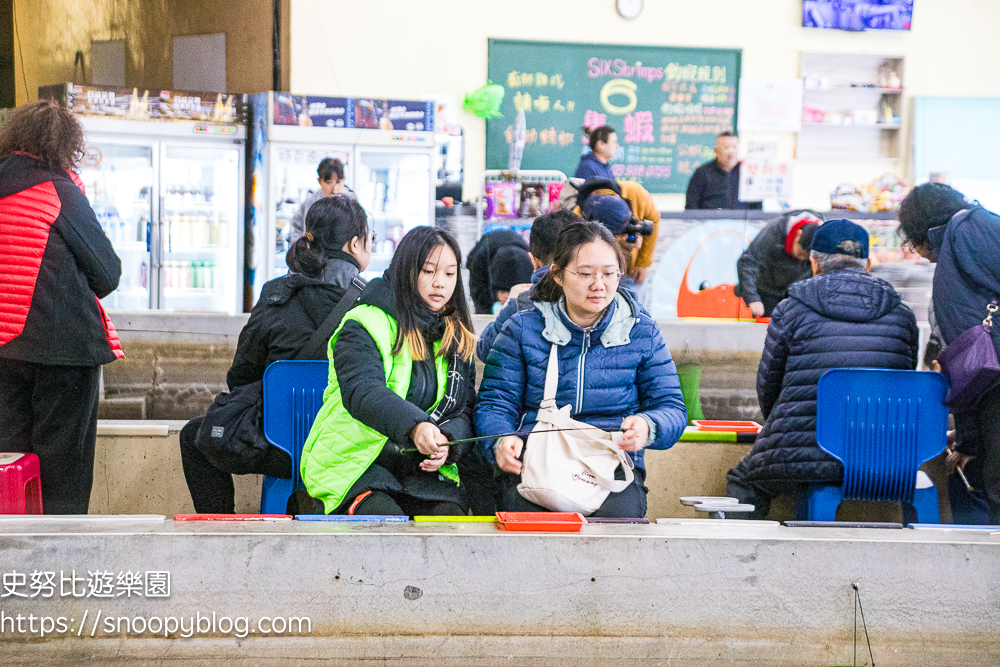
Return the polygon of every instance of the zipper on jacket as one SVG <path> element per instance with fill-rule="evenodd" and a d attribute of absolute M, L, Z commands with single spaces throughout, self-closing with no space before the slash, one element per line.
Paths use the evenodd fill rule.
<path fill-rule="evenodd" d="M 585 359 L 589 348 L 590 330 L 583 331 L 583 339 L 581 347 L 581 353 L 578 360 L 577 377 L 577 398 L 575 414 L 579 414 L 582 410 L 583 394 L 583 390 L 585 375 Z"/>

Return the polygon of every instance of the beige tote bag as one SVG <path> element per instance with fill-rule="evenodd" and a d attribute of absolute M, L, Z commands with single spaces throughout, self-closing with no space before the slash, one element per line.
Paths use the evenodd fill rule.
<path fill-rule="evenodd" d="M 552 345 L 548 363 L 542 403 L 537 415 L 537 422 L 527 439 L 520 483 L 517 488 L 522 498 L 553 511 L 574 512 L 589 515 L 598 510 L 611 492 L 621 492 L 634 482 L 633 463 L 628 454 L 616 445 L 622 434 L 612 434 L 570 418 L 571 406 L 556 407 L 555 399 L 558 383 L 558 346 Z M 614 480 L 614 474 L 619 464 L 624 467 L 625 480 Z M 558 432 L 559 429 L 580 429 L 569 432 Z"/>

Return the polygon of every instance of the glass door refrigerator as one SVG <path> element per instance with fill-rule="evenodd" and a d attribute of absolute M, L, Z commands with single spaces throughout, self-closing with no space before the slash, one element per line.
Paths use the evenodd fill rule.
<path fill-rule="evenodd" d="M 398 241 L 413 227 L 433 224 L 435 180 L 432 165 L 435 148 L 433 102 L 301 96 L 278 92 L 249 95 L 250 128 L 250 157 L 252 168 L 251 200 L 247 234 L 252 240 L 247 249 L 247 281 L 252 280 L 255 301 L 264 282 L 287 273 L 285 258 L 290 239 L 291 221 L 305 198 L 319 189 L 316 170 L 320 161 L 330 156 L 344 163 L 347 192 L 356 198 L 369 215 L 369 226 L 377 238 L 365 278 L 377 277 L 387 268 Z"/>
<path fill-rule="evenodd" d="M 138 97 L 138 91 L 68 85 L 40 88 L 40 98 L 51 96 L 67 104 L 82 123 L 86 148 L 79 168 L 89 201 L 123 264 L 119 288 L 101 301 L 107 308 L 132 310 L 153 309 L 234 313 L 243 311 L 243 249 L 245 129 L 241 101 L 214 93 L 161 92 L 159 98 Z"/>

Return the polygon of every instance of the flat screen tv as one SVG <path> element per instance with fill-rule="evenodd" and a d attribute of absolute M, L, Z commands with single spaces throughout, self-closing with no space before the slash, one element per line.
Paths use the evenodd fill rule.
<path fill-rule="evenodd" d="M 881 30 L 910 30 L 912 18 L 913 0 L 870 0 L 866 1 L 844 0 L 803 0 L 803 26 L 808 27 L 854 31 Z"/>

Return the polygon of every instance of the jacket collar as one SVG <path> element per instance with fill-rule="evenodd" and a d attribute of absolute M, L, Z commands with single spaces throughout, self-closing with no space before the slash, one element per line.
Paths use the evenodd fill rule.
<path fill-rule="evenodd" d="M 637 320 L 636 311 L 629 297 L 621 292 L 617 292 L 614 300 L 605 315 L 591 331 L 599 338 L 602 345 L 607 348 L 625 345 L 630 342 L 630 333 Z M 583 332 L 584 330 L 571 322 L 566 312 L 564 303 L 565 297 L 561 297 L 559 303 L 543 302 L 536 302 L 535 307 L 541 312 L 545 325 L 541 334 L 549 343 L 561 346 L 570 344 L 574 331 Z"/>
<path fill-rule="evenodd" d="M 336 250 L 328 254 L 328 255 L 322 278 L 324 283 L 337 286 L 346 289 L 354 278 L 360 274 L 360 268 L 358 262 L 353 256 L 340 250 Z"/>
<path fill-rule="evenodd" d="M 531 283 L 536 286 L 542 279 L 548 273 L 550 269 L 550 265 L 546 264 L 548 265 L 544 265 L 533 272 L 531 278 Z"/>

